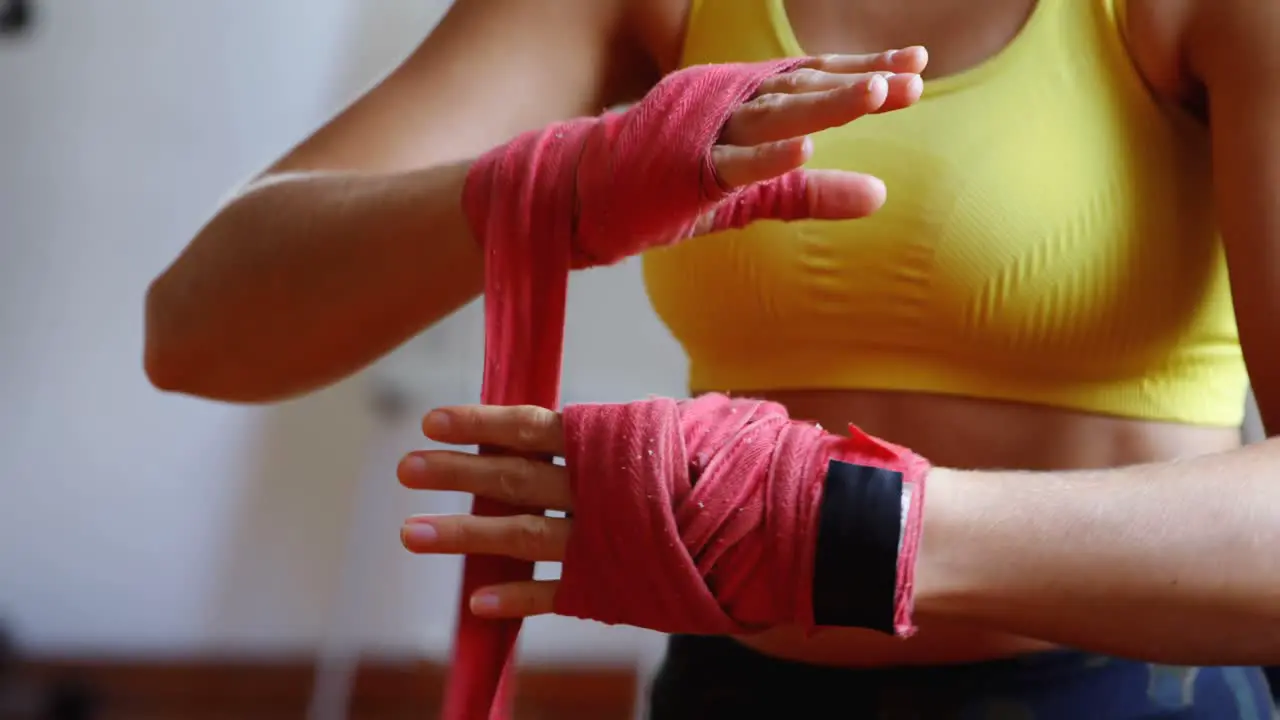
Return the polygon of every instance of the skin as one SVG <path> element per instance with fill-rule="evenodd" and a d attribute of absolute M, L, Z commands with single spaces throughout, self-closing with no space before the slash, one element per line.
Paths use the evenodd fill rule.
<path fill-rule="evenodd" d="M 147 301 L 146 370 L 161 389 L 229 401 L 264 402 L 304 393 L 349 375 L 473 298 L 481 288 L 482 260 L 457 204 L 469 159 L 519 132 L 637 97 L 678 63 L 686 1 L 570 0 L 549 4 L 522 0 L 459 0 L 439 28 L 386 80 L 278 161 L 223 208 L 151 287 Z M 1280 364 L 1268 321 L 1279 305 L 1280 244 L 1280 61 L 1280 6 L 1255 0 L 1127 0 L 1126 35 L 1134 63 L 1160 100 L 1207 123 L 1213 146 L 1216 204 L 1223 232 L 1244 353 L 1265 422 L 1280 427 Z M 838 93 L 791 115 L 798 93 L 726 131 L 723 144 L 756 150 L 716 150 L 721 174 L 745 182 L 793 167 L 805 157 L 801 141 L 764 146 L 914 100 L 916 72 L 927 78 L 955 74 L 998 52 L 1019 31 L 1033 0 L 917 0 L 907 3 L 789 0 L 787 7 L 800 41 L 811 52 L 855 52 L 925 45 L 930 50 L 862 60 L 834 83 L 866 88 L 865 71 L 896 71 L 881 105 L 864 88 Z M 1050 408 L 909 393 L 814 391 L 763 394 L 830 428 L 853 420 L 869 432 L 912 447 L 943 467 L 1049 470 L 1116 467 L 1226 451 L 1239 443 L 1236 430 L 1108 418 Z M 856 632 L 824 633 L 811 640 L 788 628 L 745 640 L 765 652 L 815 662 L 866 665 L 975 659 L 1033 650 L 1075 635 L 1040 624 L 940 613 L 917 637 L 904 643 Z M 1147 609 L 1119 603 L 1093 622 L 1137 628 Z M 1153 516 L 1176 511 L 1179 501 L 1173 487 L 1144 497 Z M 840 181 L 863 187 L 864 209 L 877 206 L 880 186 L 850 174 Z M 1073 586 L 1082 594 L 1110 580 L 1080 569 Z M 1185 538 L 1200 539 L 1208 530 L 1187 514 Z M 1207 544 L 1173 543 L 1187 563 Z M 1018 476 L 1018 482 L 1052 487 L 1056 475 Z M 1106 524 L 1095 531 L 1119 544 L 1130 536 Z M 1044 519 L 1029 507 L 1013 528 Z M 431 489 L 439 482 L 405 478 L 406 484 Z M 1049 550 L 1018 540 L 1019 551 Z M 1066 606 L 1040 617 L 1070 617 Z M 512 66 L 508 57 L 539 58 Z M 1184 631 L 1177 617 L 1163 627 Z"/>
<path fill-rule="evenodd" d="M 1280 488 L 1273 479 L 1280 462 L 1280 437 L 1258 445 L 1189 459 L 1106 470 L 1043 472 L 969 471 L 935 468 L 928 475 L 923 535 L 917 560 L 915 613 L 922 633 L 939 621 L 993 628 L 1046 639 L 1083 649 L 1173 664 L 1267 664 L 1280 662 L 1280 562 L 1273 551 L 1280 539 Z M 453 450 L 410 453 L 398 467 L 402 482 L 410 488 L 470 492 L 519 506 L 575 510 L 566 468 L 517 456 L 478 456 Z M 507 555 L 531 561 L 560 561 L 574 527 L 572 518 L 525 515 L 512 517 L 424 516 L 410 518 L 402 528 L 403 543 L 415 552 Z M 561 414 L 542 408 L 476 406 L 441 408 L 424 418 L 424 433 L 438 442 L 456 445 L 481 444 L 533 455 L 565 453 Z M 520 617 L 551 613 L 558 581 L 530 581 L 480 589 L 471 599 L 471 610 L 487 617 Z"/>

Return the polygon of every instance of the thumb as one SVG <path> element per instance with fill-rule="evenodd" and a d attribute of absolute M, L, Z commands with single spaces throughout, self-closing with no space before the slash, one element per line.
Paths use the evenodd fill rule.
<path fill-rule="evenodd" d="M 886 197 L 884 182 L 873 176 L 843 171 L 799 169 L 768 180 L 753 184 L 729 196 L 715 209 L 710 231 L 741 228 L 757 220 L 779 220 L 820 219 L 833 220 L 861 218 L 872 214 L 882 206 Z"/>

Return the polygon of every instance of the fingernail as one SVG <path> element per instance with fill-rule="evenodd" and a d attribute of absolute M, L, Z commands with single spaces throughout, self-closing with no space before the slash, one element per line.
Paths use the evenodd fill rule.
<path fill-rule="evenodd" d="M 420 520 L 411 520 L 402 525 L 402 542 L 406 545 L 430 545 L 438 539 L 438 531 L 431 523 Z"/>
<path fill-rule="evenodd" d="M 480 592 L 473 595 L 470 600 L 470 608 L 473 613 L 479 614 L 495 612 L 499 609 L 499 597 L 495 594 L 487 592 Z"/>
<path fill-rule="evenodd" d="M 431 412 L 424 418 L 423 425 L 424 434 L 429 437 L 438 436 L 442 436 L 448 433 L 451 423 L 451 419 L 446 412 L 436 410 Z"/>

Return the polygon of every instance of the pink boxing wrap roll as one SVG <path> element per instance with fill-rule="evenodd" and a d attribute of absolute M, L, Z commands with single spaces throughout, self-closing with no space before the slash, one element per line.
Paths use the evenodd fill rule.
<path fill-rule="evenodd" d="M 556 596 L 556 613 L 674 633 L 742 635 L 781 625 L 813 626 L 813 584 L 819 508 L 829 460 L 899 471 L 912 498 L 901 536 L 894 603 L 894 628 L 899 637 L 912 635 L 914 571 L 929 462 L 907 449 L 869 436 L 850 425 L 850 437 L 836 436 L 813 425 L 792 420 L 780 404 L 713 394 L 682 402 L 662 398 L 625 404 L 571 405 L 565 409 L 566 458 L 574 499 L 574 521 Z"/>
<path fill-rule="evenodd" d="M 699 219 L 712 212 L 714 228 L 737 227 L 758 219 L 797 219 L 811 213 L 803 172 L 798 171 L 737 191 L 728 191 L 717 181 L 710 154 L 732 112 L 753 94 L 766 77 L 796 68 L 804 60 L 692 67 L 667 76 L 637 105 L 623 112 L 569 121 L 524 134 L 479 158 L 468 172 L 461 203 L 485 258 L 485 362 L 481 402 L 500 405 L 529 404 L 557 407 L 568 270 L 612 263 L 649 248 L 687 239 Z M 521 622 L 478 619 L 468 608 L 468 597 L 481 586 L 530 579 L 533 564 L 494 557 L 466 557 L 458 622 L 443 717 L 447 720 L 475 720 L 507 718 L 509 689 L 506 682 Z M 481 515 L 505 515 L 528 511 L 477 497 L 472 512 Z"/>

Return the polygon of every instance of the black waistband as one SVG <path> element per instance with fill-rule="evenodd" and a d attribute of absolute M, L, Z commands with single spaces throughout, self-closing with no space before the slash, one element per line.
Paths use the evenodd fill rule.
<path fill-rule="evenodd" d="M 974 708 L 1005 708 L 999 716 L 1054 720 L 1168 718 L 1180 720 L 1225 720 L 1242 716 L 1235 710 L 1243 693 L 1251 706 L 1270 712 L 1265 679 L 1258 668 L 1181 668 L 1065 650 L 971 663 L 865 669 L 808 665 L 763 655 L 728 637 L 673 636 L 650 695 L 650 720 L 710 720 L 752 718 L 844 718 L 848 720 L 921 719 L 969 717 Z M 1194 698 L 1185 693 L 1189 682 L 1198 684 Z"/>
<path fill-rule="evenodd" d="M 997 678 L 1018 682 L 1058 675 L 1078 669 L 1089 669 L 1128 661 L 1072 650 L 1054 650 L 975 662 L 866 668 L 817 665 L 792 661 L 763 654 L 730 637 L 675 635 L 669 638 L 664 668 L 701 670 L 729 676 L 742 681 L 758 680 L 776 683 L 784 679 L 829 681 L 849 685 L 864 683 L 875 685 L 913 683 L 960 684 L 977 681 L 989 682 Z"/>

